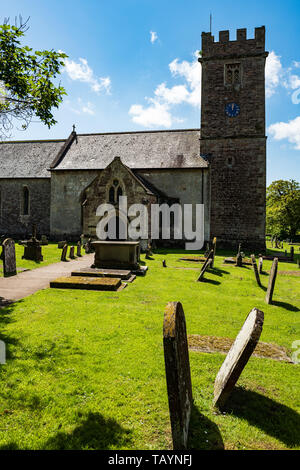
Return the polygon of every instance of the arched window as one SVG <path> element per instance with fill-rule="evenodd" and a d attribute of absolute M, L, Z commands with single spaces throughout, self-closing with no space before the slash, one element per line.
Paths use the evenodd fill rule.
<path fill-rule="evenodd" d="M 108 195 L 109 203 L 113 204 L 117 204 L 119 201 L 119 197 L 123 195 L 123 191 L 122 187 L 120 183 L 116 178 L 114 181 L 113 179 L 113 184 L 110 186 Z"/>
<path fill-rule="evenodd" d="M 109 192 L 109 202 L 113 204 L 115 203 L 115 189 L 112 185 L 112 187 L 110 187 Z"/>
<path fill-rule="evenodd" d="M 29 215 L 29 190 L 27 186 L 24 186 L 23 189 L 23 215 Z"/>

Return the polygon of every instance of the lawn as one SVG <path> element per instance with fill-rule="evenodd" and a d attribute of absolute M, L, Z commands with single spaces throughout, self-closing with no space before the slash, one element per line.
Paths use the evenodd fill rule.
<path fill-rule="evenodd" d="M 57 243 L 51 243 L 51 242 L 47 245 L 42 246 L 42 250 L 43 260 L 42 262 L 37 262 L 30 260 L 22 259 L 24 252 L 24 246 L 20 245 L 15 241 L 16 256 L 16 260 L 17 268 L 30 269 L 34 269 L 39 267 L 46 266 L 50 264 L 60 262 L 62 250 L 57 248 Z M 3 270 L 2 263 L 1 261 L 0 273 L 3 275 Z"/>
<path fill-rule="evenodd" d="M 168 301 L 180 301 L 184 308 L 188 333 L 235 338 L 250 310 L 255 306 L 265 312 L 265 318 L 261 341 L 285 346 L 291 354 L 292 343 L 300 338 L 300 278 L 294 275 L 278 275 L 272 305 L 265 304 L 264 300 L 271 261 L 264 261 L 262 280 L 263 288 L 257 287 L 252 267 L 237 268 L 231 265 L 223 265 L 224 253 L 217 253 L 215 268 L 206 275 L 207 282 L 195 283 L 200 268 L 196 263 L 177 261 L 186 251 L 158 250 L 148 262 L 149 269 L 146 277 L 140 277 L 121 292 L 99 292 L 46 289 L 0 310 L 0 338 L 7 344 L 7 364 L 0 366 L 0 449 L 172 449 L 164 364 L 162 333 L 164 309 Z M 217 414 L 212 405 L 214 379 L 225 357 L 221 354 L 212 354 L 190 351 L 190 358 L 194 403 L 190 428 L 189 447 L 193 449 L 300 449 L 300 396 L 299 392 L 300 365 L 252 357 L 243 372 L 224 412 Z M 296 263 L 280 263 L 278 271 L 299 271 Z M 167 263 L 167 268 L 162 267 L 163 258 Z M 299 256 L 299 247 L 295 247 L 295 253 Z"/>

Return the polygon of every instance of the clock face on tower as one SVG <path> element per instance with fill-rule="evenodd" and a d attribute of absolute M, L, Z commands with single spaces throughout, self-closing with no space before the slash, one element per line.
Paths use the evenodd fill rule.
<path fill-rule="evenodd" d="M 228 117 L 235 117 L 239 115 L 240 111 L 240 106 L 235 103 L 227 103 L 225 106 L 225 112 Z"/>

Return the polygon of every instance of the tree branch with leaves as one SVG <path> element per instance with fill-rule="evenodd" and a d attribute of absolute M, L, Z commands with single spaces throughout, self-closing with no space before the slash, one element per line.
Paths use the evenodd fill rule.
<path fill-rule="evenodd" d="M 64 59 L 68 56 L 64 53 L 52 50 L 34 51 L 28 46 L 23 46 L 21 42 L 28 28 L 28 20 L 23 23 L 20 17 L 20 25 L 9 25 L 7 19 L 0 27 L 0 138 L 8 137 L 14 126 L 15 120 L 21 121 L 21 128 L 26 129 L 35 116 L 49 128 L 57 122 L 53 115 L 53 108 L 58 108 L 66 91 L 60 84 L 56 86 L 53 82 L 60 73 L 60 69 L 64 66 Z"/>

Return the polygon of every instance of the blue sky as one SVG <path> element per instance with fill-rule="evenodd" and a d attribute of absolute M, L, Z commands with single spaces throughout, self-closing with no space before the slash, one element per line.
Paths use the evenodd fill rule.
<path fill-rule="evenodd" d="M 229 29 L 231 39 L 235 39 L 235 29 L 247 27 L 249 37 L 254 37 L 254 27 L 266 25 L 266 47 L 270 54 L 267 65 L 267 96 L 266 103 L 268 136 L 267 157 L 267 175 L 268 185 L 272 180 L 293 178 L 300 181 L 300 4 L 299 0 L 270 0 L 245 2 L 236 1 L 166 0 L 59 0 L 12 0 L 8 3 L 0 1 L 2 17 L 14 17 L 21 14 L 24 19 L 30 16 L 30 28 L 26 34 L 25 42 L 35 49 L 48 49 L 63 50 L 69 57 L 60 79 L 68 94 L 60 108 L 54 115 L 59 123 L 49 130 L 42 124 L 33 122 L 26 132 L 14 129 L 11 140 L 66 138 L 76 123 L 77 133 L 107 132 L 155 129 L 196 128 L 200 125 L 201 95 L 200 91 L 201 69 L 195 57 L 195 52 L 201 49 L 201 31 L 209 31 L 209 14 L 213 15 L 212 31 L 217 39 L 219 30 Z"/>

